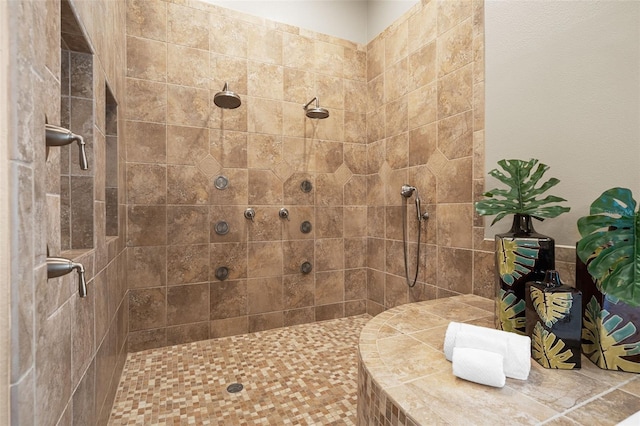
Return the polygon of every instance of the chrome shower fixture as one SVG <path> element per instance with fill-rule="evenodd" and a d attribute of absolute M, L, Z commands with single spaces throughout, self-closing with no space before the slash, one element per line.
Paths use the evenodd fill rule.
<path fill-rule="evenodd" d="M 417 282 L 420 264 L 421 222 L 429 218 L 428 212 L 422 213 L 421 208 L 421 201 L 416 187 L 404 183 L 401 188 L 401 195 L 403 198 L 402 227 L 403 225 L 403 250 L 406 282 L 409 288 L 414 287 Z M 412 281 L 409 277 L 408 257 L 407 255 L 408 249 L 408 238 L 407 234 L 408 230 L 407 219 L 407 201 L 415 192 L 415 204 L 418 222 L 417 231 L 416 265 L 414 277 Z"/>
<path fill-rule="evenodd" d="M 221 108 L 226 109 L 233 109 L 238 108 L 241 104 L 241 100 L 238 94 L 228 89 L 228 84 L 226 81 L 221 92 L 216 93 L 214 96 L 214 101 L 215 105 Z"/>
<path fill-rule="evenodd" d="M 415 203 L 418 222 L 422 222 L 423 220 L 428 219 L 428 212 L 422 213 L 421 208 L 421 201 L 416 187 L 405 184 L 401 188 L 401 195 L 406 199 L 410 198 L 415 192 Z"/>
<path fill-rule="evenodd" d="M 56 278 L 67 274 L 74 270 L 77 271 L 79 279 L 79 296 L 83 298 L 87 296 L 87 288 L 85 276 L 85 270 L 82 263 L 77 263 L 67 258 L 55 257 L 47 257 L 46 261 L 47 263 L 47 279 Z"/>
<path fill-rule="evenodd" d="M 85 149 L 86 144 L 82 136 L 76 134 L 65 128 L 49 124 L 45 125 L 46 133 L 46 146 L 50 147 L 54 146 L 58 147 L 67 145 L 75 141 L 77 142 L 79 149 L 79 163 L 82 170 L 88 170 L 88 162 Z"/>
<path fill-rule="evenodd" d="M 416 190 L 416 188 L 412 186 L 405 184 L 404 184 L 401 189 L 401 195 L 406 198 L 410 198 Z"/>
<path fill-rule="evenodd" d="M 318 97 L 315 97 L 302 107 L 306 112 L 306 117 L 314 119 L 324 119 L 329 117 L 329 111 L 326 109 L 319 106 L 319 101 Z M 315 101 L 315 107 L 309 109 L 309 105 Z"/>

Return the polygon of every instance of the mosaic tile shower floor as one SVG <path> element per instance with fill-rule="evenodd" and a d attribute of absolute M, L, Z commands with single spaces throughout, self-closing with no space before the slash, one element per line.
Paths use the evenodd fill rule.
<path fill-rule="evenodd" d="M 354 425 L 356 421 L 357 365 L 357 346 L 360 332 L 371 317 L 366 315 L 352 317 L 168 347 L 129 354 L 123 372 L 110 418 L 110 425 L 345 425 Z M 226 387 L 234 383 L 240 383 L 245 387 L 240 393 L 228 393 Z"/>

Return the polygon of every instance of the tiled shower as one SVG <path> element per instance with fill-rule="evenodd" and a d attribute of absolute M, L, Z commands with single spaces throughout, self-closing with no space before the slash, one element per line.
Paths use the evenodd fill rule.
<path fill-rule="evenodd" d="M 129 350 L 135 350 L 365 313 L 374 314 L 401 303 L 473 291 L 473 265 L 492 261 L 488 253 L 473 252 L 473 183 L 482 183 L 482 169 L 473 180 L 474 140 L 476 159 L 482 159 L 482 41 L 481 2 L 432 2 L 418 5 L 366 46 L 204 4 L 130 2 L 127 32 L 127 247 L 127 271 L 130 307 Z M 419 188 L 431 214 L 422 243 L 420 285 L 409 292 L 404 281 L 401 226 L 402 202 L 398 189 L 407 181 Z M 241 107 L 231 110 L 217 108 L 211 100 L 226 82 L 242 99 Z M 323 120 L 306 119 L 302 106 L 316 95 L 331 114 Z M 214 274 L 219 267 L 229 268 L 229 278 L 220 281 Z M 230 232 L 218 236 L 214 226 L 223 220 Z M 242 213 L 249 207 L 257 212 L 254 221 L 247 220 Z M 301 264 L 308 261 L 314 267 L 310 274 L 300 273 Z M 214 182 L 223 176 L 229 183 L 225 189 L 217 189 Z M 299 228 L 304 220 L 311 223 L 313 231 L 304 234 Z M 309 181 L 313 189 L 307 193 L 301 190 L 302 181 Z M 291 212 L 288 220 L 278 217 L 281 207 Z M 474 290 L 486 295 L 489 288 L 485 282 Z"/>
<path fill-rule="evenodd" d="M 18 231 L 12 245 L 12 312 L 18 332 L 12 337 L 12 417 L 22 424 L 106 423 L 126 352 L 364 313 L 373 315 L 398 304 L 464 293 L 491 296 L 492 244 L 484 241 L 483 221 L 474 215 L 472 203 L 483 189 L 484 67 L 482 0 L 421 1 L 366 46 L 195 1 L 131 0 L 126 2 L 69 0 L 38 2 L 15 0 L 9 28 L 15 49 L 10 52 L 16 102 L 9 166 L 16 191 L 10 193 Z M 61 95 L 64 81 L 61 48 L 90 63 L 93 118 L 78 124 L 74 131 L 91 131 L 90 169 L 93 183 L 81 191 L 85 201 L 85 247 L 65 246 L 65 220 L 65 196 L 58 167 L 77 157 L 44 148 L 44 122 L 62 124 Z M 419 283 L 410 291 L 405 284 L 402 248 L 402 183 L 417 186 L 430 219 L 423 225 Z M 86 265 L 89 297 L 79 299 L 74 276 L 46 280 L 47 244 L 53 256 L 62 253 Z M 224 111 L 213 104 L 213 96 L 226 84 L 243 99 L 240 108 Z M 331 116 L 323 120 L 306 119 L 301 106 L 317 95 Z M 410 221 L 410 265 L 415 265 L 416 223 Z M 226 221 L 230 232 L 219 236 L 214 225 Z M 228 279 L 215 278 L 219 267 L 228 267 Z M 253 222 L 243 216 L 247 207 L 257 212 Z M 221 176 L 229 180 L 226 189 L 215 188 Z M 313 265 L 310 274 L 300 272 L 304 261 Z M 312 224 L 309 234 L 300 229 L 304 220 Z M 289 211 L 288 220 L 278 216 L 281 207 Z M 85 99 L 69 91 L 69 102 Z M 311 184 L 311 192 L 301 190 L 304 180 Z"/>

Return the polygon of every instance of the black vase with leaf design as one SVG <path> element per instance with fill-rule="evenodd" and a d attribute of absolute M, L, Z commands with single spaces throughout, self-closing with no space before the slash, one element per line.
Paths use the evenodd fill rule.
<path fill-rule="evenodd" d="M 496 299 L 496 327 L 502 330 L 526 335 L 526 307 L 525 286 L 528 281 L 543 281 L 546 271 L 555 269 L 555 242 L 553 238 L 537 233 L 533 227 L 530 215 L 515 214 L 510 232 L 495 235 Z"/>
<path fill-rule="evenodd" d="M 582 291 L 582 353 L 592 362 L 602 369 L 640 373 L 640 307 L 632 306 L 615 297 L 603 293 L 597 281 L 590 275 L 584 262 L 576 255 L 576 288 Z"/>
<path fill-rule="evenodd" d="M 545 368 L 558 369 L 572 369 L 581 368 L 582 299 L 582 293 L 578 290 L 562 283 L 559 273 L 554 270 L 548 270 L 542 282 L 534 281 L 526 283 L 526 331 L 531 340 L 531 357 Z"/>

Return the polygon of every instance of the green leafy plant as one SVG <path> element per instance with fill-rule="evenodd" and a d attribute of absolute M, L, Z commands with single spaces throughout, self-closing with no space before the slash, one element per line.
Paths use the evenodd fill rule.
<path fill-rule="evenodd" d="M 504 172 L 494 168 L 489 174 L 509 187 L 509 189 L 500 189 L 496 188 L 482 194 L 489 199 L 479 201 L 475 203 L 475 208 L 479 215 L 496 215 L 491 225 L 496 223 L 507 215 L 512 214 L 528 215 L 539 220 L 556 217 L 564 212 L 568 212 L 570 208 L 557 205 L 549 206 L 548 204 L 566 201 L 565 199 L 555 196 L 549 195 L 541 199 L 536 198 L 560 182 L 557 178 L 551 178 L 536 187 L 549 167 L 535 159 L 527 161 L 515 159 L 507 160 L 503 159 L 497 162 Z"/>
<path fill-rule="evenodd" d="M 577 246 L 577 254 L 586 265 L 589 273 L 597 282 L 602 293 L 612 296 L 634 307 L 640 306 L 640 212 L 636 211 L 636 203 L 630 190 L 626 188 L 613 188 L 606 191 L 591 204 L 589 216 L 582 217 L 578 221 L 578 229 L 582 237 Z"/>

